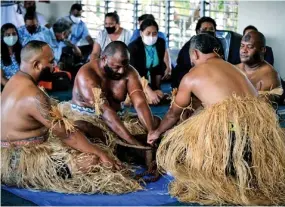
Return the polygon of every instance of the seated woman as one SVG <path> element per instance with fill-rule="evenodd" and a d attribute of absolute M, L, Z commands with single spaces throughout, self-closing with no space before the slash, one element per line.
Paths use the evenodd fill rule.
<path fill-rule="evenodd" d="M 129 44 L 130 58 L 130 64 L 136 68 L 139 73 L 141 77 L 145 77 L 150 83 L 151 88 L 154 90 L 160 90 L 161 86 L 161 80 L 165 72 L 166 66 L 164 62 L 165 46 L 165 42 L 162 38 L 158 37 L 158 29 L 159 31 L 158 25 L 154 20 L 150 19 L 145 19 L 140 26 L 140 33 L 141 37 L 138 38 L 133 42 Z"/>
<path fill-rule="evenodd" d="M 99 57 L 101 53 L 110 42 L 115 41 L 121 41 L 128 45 L 130 41 L 131 36 L 131 32 L 125 29 L 120 26 L 120 20 L 118 15 L 116 11 L 114 12 L 108 13 L 105 15 L 104 26 L 105 26 L 104 30 L 100 31 L 97 38 L 96 37 L 96 42 L 94 43 L 93 50 L 91 55 L 90 60 L 93 60 Z"/>
<path fill-rule="evenodd" d="M 15 25 L 14 25 L 10 23 L 5 23 L 1 28 L 1 67 L 0 65 L 1 73 L 1 86 L 5 86 L 9 79 L 19 70 L 20 62 L 20 54 L 22 47 L 19 41 L 17 29 L 16 29 Z"/>

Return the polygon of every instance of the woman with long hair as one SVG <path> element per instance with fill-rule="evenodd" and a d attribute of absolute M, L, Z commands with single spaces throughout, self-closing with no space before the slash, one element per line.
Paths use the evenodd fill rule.
<path fill-rule="evenodd" d="M 19 37 L 17 29 L 14 24 L 9 23 L 5 23 L 1 28 L 1 67 L 0 65 L 1 73 L 1 85 L 5 86 L 5 85 L 12 76 L 19 70 L 20 66 L 20 55 L 22 47 L 19 40 Z"/>

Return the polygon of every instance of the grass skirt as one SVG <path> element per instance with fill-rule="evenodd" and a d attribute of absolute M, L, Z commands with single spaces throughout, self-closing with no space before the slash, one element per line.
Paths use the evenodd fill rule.
<path fill-rule="evenodd" d="M 70 102 L 60 102 L 58 106 L 62 114 L 70 120 L 75 121 L 81 120 L 84 121 L 88 122 L 101 129 L 104 133 L 108 144 L 111 148 L 118 142 L 119 138 L 107 125 L 100 116 L 99 116 L 95 114 L 96 113 L 92 114 L 81 113 L 77 111 L 72 109 L 71 104 Z M 147 133 L 144 126 L 142 125 L 137 117 L 133 117 L 126 113 L 125 115 L 121 117 L 122 122 L 132 135 L 138 135 L 147 134 Z"/>
<path fill-rule="evenodd" d="M 205 109 L 169 131 L 161 141 L 157 154 L 157 158 L 158 166 L 171 173 L 175 179 L 169 186 L 170 194 L 176 197 L 181 201 L 186 202 L 198 202 L 204 204 L 270 205 L 285 204 L 285 136 L 284 132 L 280 127 L 275 113 L 270 104 L 261 98 L 250 97 L 244 98 L 233 96 L 219 103 Z M 228 167 L 233 166 L 234 174 L 229 173 Z M 251 156 L 249 161 L 245 157 L 249 152 Z"/>
<path fill-rule="evenodd" d="M 119 194 L 136 191 L 143 188 L 131 176 L 132 172 L 127 168 L 121 171 L 114 171 L 98 163 L 99 158 L 95 155 L 92 154 L 82 153 L 63 144 L 58 138 L 50 137 L 47 141 L 41 144 L 30 146 L 24 146 L 20 148 L 1 148 L 1 175 L 2 183 L 9 185 L 31 189 L 39 190 L 52 191 L 63 193 L 83 193 L 92 194 L 96 193 Z M 94 165 L 91 165 L 83 173 L 78 163 L 86 163 L 86 160 L 94 161 Z M 109 154 L 114 158 L 114 157 L 109 150 Z M 18 157 L 15 164 L 15 157 Z M 72 170 L 70 173 L 69 168 L 70 166 Z"/>

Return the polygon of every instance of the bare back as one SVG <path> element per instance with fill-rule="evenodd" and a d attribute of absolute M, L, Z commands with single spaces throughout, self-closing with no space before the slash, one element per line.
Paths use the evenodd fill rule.
<path fill-rule="evenodd" d="M 245 64 L 243 63 L 238 64 L 237 66 L 242 72 L 246 74 L 246 75 L 257 90 L 262 91 L 268 91 L 280 86 L 281 86 L 281 81 L 277 71 L 271 65 L 264 61 L 259 67 L 254 69 L 255 70 L 246 70 L 245 68 Z"/>
<path fill-rule="evenodd" d="M 4 89 L 1 98 L 1 129 L 2 127 L 1 136 L 1 140 L 10 140 L 8 141 L 20 140 L 28 138 L 42 136 L 46 134 L 47 128 L 33 117 L 33 113 L 37 110 L 37 101 L 36 103 L 37 96 L 45 96 L 41 90 L 36 86 L 32 80 L 18 73 L 9 80 Z"/>
<path fill-rule="evenodd" d="M 205 63 L 199 66 L 193 68 L 185 77 L 183 81 L 186 87 L 190 88 L 190 92 L 191 92 L 201 101 L 204 106 L 212 105 L 221 101 L 234 94 L 239 96 L 243 96 L 247 95 L 256 96 L 257 93 L 253 86 L 245 75 L 241 72 L 234 66 L 226 62 L 221 59 L 216 58 L 212 58 Z"/>

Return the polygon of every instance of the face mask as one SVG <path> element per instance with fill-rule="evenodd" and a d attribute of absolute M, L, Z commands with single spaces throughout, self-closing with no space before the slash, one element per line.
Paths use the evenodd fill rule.
<path fill-rule="evenodd" d="M 123 75 L 119 73 L 114 72 L 108 65 L 105 65 L 104 68 L 105 74 L 106 72 L 107 77 L 113 80 L 119 80 L 121 79 Z"/>
<path fill-rule="evenodd" d="M 9 46 L 11 46 L 15 45 L 18 40 L 18 36 L 7 36 L 9 37 L 4 37 L 3 39 L 5 43 Z"/>
<path fill-rule="evenodd" d="M 201 31 L 200 35 L 201 34 L 208 34 L 214 37 L 215 37 L 215 32 L 213 31 Z"/>
<path fill-rule="evenodd" d="M 154 36 L 144 36 L 144 34 L 142 39 L 143 43 L 149 46 L 153 45 L 157 42 L 158 36 L 152 37 Z"/>
<path fill-rule="evenodd" d="M 70 15 L 70 17 L 73 23 L 74 21 L 75 24 L 79 24 L 81 20 L 81 18 L 79 17 L 75 17 L 74 15 Z"/>
<path fill-rule="evenodd" d="M 37 26 L 35 25 L 31 26 L 26 26 L 26 28 L 30 34 L 34 34 L 36 32 L 37 28 Z"/>
<path fill-rule="evenodd" d="M 48 81 L 52 80 L 52 75 L 51 68 L 47 66 L 48 67 L 43 68 L 40 74 L 39 79 L 41 81 Z"/>
<path fill-rule="evenodd" d="M 110 34 L 114 33 L 116 29 L 114 25 L 113 27 L 105 27 L 106 30 L 108 34 Z"/>

